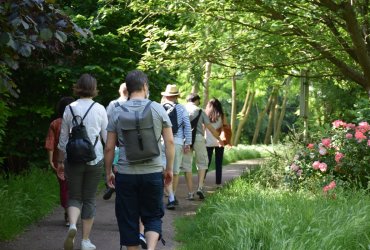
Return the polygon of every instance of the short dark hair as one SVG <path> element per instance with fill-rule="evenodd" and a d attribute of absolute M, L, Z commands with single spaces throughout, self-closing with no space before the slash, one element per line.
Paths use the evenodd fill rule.
<path fill-rule="evenodd" d="M 192 93 L 188 95 L 186 100 L 188 101 L 186 102 L 194 102 L 201 99 L 199 95 L 196 93 Z"/>
<path fill-rule="evenodd" d="M 66 106 L 73 102 L 74 101 L 76 100 L 73 97 L 69 96 L 66 97 L 62 97 L 59 101 L 57 105 L 58 118 L 62 118 L 63 116 L 64 111 Z"/>
<path fill-rule="evenodd" d="M 148 84 L 148 79 L 147 75 L 143 72 L 139 70 L 133 70 L 128 73 L 125 79 L 127 91 L 128 91 L 129 95 L 134 92 L 139 91 L 141 91 L 145 84 L 149 85 Z"/>
<path fill-rule="evenodd" d="M 93 97 L 97 96 L 98 92 L 97 87 L 97 81 L 94 77 L 89 74 L 86 73 L 82 75 L 81 76 L 77 82 L 73 87 L 73 91 L 75 95 L 82 97 Z"/>

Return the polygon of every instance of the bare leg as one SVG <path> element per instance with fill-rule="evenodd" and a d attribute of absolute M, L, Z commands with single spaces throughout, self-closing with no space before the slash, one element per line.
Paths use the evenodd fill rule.
<path fill-rule="evenodd" d="M 76 225 L 80 214 L 80 209 L 76 207 L 71 207 L 73 206 L 69 207 L 68 208 L 68 215 L 70 224 Z"/>
<path fill-rule="evenodd" d="M 83 240 L 88 240 L 89 238 L 90 233 L 93 225 L 94 219 L 95 218 L 90 218 L 92 219 L 83 219 L 82 222 L 83 231 L 82 232 L 82 236 Z"/>
<path fill-rule="evenodd" d="M 155 249 L 158 242 L 159 236 L 160 235 L 156 232 L 152 231 L 149 231 L 145 233 L 145 236 L 147 243 L 148 250 L 153 250 Z"/>
<path fill-rule="evenodd" d="M 185 172 L 185 177 L 188 190 L 189 194 L 190 193 L 194 192 L 191 190 L 193 190 L 192 177 L 192 172 Z"/>
<path fill-rule="evenodd" d="M 175 174 L 177 175 L 173 175 L 173 184 L 172 182 L 173 190 L 174 194 L 176 194 L 177 189 L 179 180 L 179 175 Z"/>
<path fill-rule="evenodd" d="M 127 246 L 127 250 L 140 250 L 140 247 L 138 246 Z"/>
<path fill-rule="evenodd" d="M 204 183 L 204 179 L 206 171 L 206 169 L 200 169 L 202 170 L 198 170 L 198 188 L 203 188 Z"/>

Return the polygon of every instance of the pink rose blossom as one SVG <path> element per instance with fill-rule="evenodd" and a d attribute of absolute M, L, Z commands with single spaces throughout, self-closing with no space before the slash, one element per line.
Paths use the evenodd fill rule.
<path fill-rule="evenodd" d="M 313 169 L 318 170 L 319 168 L 320 162 L 318 161 L 316 161 L 312 164 L 313 168 Z"/>
<path fill-rule="evenodd" d="M 323 190 L 326 194 L 326 192 L 335 188 L 336 186 L 336 185 L 335 181 L 330 182 L 328 185 L 327 185 L 323 187 Z"/>
<path fill-rule="evenodd" d="M 296 171 L 295 172 L 299 170 L 299 166 L 297 166 L 297 165 L 293 163 L 290 167 L 292 171 Z"/>
<path fill-rule="evenodd" d="M 319 154 L 322 155 L 326 155 L 327 153 L 327 152 L 326 148 L 322 147 L 320 147 L 319 150 Z"/>
<path fill-rule="evenodd" d="M 361 132 L 365 133 L 365 132 L 370 130 L 370 125 L 366 122 L 360 122 L 358 127 L 357 127 L 360 131 L 361 129 Z"/>
<path fill-rule="evenodd" d="M 321 172 L 325 172 L 327 169 L 327 164 L 325 163 L 320 163 L 319 166 L 319 168 Z"/>
<path fill-rule="evenodd" d="M 329 148 L 331 143 L 331 139 L 329 138 L 324 138 L 323 140 L 322 138 L 322 143 L 325 147 Z"/>
<path fill-rule="evenodd" d="M 343 127 L 347 126 L 346 125 L 346 123 L 341 120 L 337 120 L 332 123 L 332 124 L 334 128 L 338 128 L 342 126 Z"/>
<path fill-rule="evenodd" d="M 353 137 L 354 136 L 350 133 L 347 133 L 345 137 L 348 139 L 352 139 Z"/>
<path fill-rule="evenodd" d="M 344 154 L 339 152 L 336 152 L 335 155 L 335 160 L 338 164 L 340 161 L 344 156 Z"/>
<path fill-rule="evenodd" d="M 361 142 L 363 140 L 367 139 L 367 138 L 362 132 L 358 131 L 355 133 L 355 138 L 359 141 L 357 142 Z"/>
<path fill-rule="evenodd" d="M 356 125 L 352 123 L 348 123 L 347 125 L 346 123 L 346 128 L 349 129 L 355 129 Z"/>
<path fill-rule="evenodd" d="M 300 169 L 296 172 L 297 176 L 301 176 L 303 172 L 302 169 Z"/>
<path fill-rule="evenodd" d="M 314 144 L 312 143 L 311 143 L 307 145 L 308 150 L 309 149 L 313 149 L 314 148 Z"/>

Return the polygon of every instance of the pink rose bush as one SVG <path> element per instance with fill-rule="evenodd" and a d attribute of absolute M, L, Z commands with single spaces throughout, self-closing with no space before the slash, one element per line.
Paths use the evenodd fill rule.
<path fill-rule="evenodd" d="M 310 181 L 315 180 L 319 181 L 323 187 L 323 191 L 326 192 L 335 188 L 336 184 L 335 180 L 341 180 L 341 182 L 349 182 L 354 185 L 359 185 L 366 189 L 370 178 L 370 127 L 369 123 L 365 121 L 361 122 L 357 125 L 352 123 L 347 123 L 338 119 L 332 123 L 332 129 L 320 140 L 316 142 L 312 141 L 301 147 L 295 157 L 290 163 L 290 167 L 287 173 L 289 181 L 294 184 L 303 185 Z"/>

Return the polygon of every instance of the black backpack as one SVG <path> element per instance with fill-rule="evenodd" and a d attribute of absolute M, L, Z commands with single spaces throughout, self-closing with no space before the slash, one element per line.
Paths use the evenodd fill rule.
<path fill-rule="evenodd" d="M 121 113 L 119 117 L 121 129 L 123 137 L 123 146 L 125 151 L 126 157 L 128 162 L 133 163 L 138 163 L 150 160 L 156 157 L 160 156 L 160 150 L 158 144 L 160 138 L 157 139 L 155 134 L 151 106 L 152 101 L 149 101 L 144 108 L 142 112 L 129 110 L 129 107 L 124 103 L 121 105 L 118 104 L 124 112 Z"/>
<path fill-rule="evenodd" d="M 90 110 L 95 103 L 94 101 L 88 109 L 82 118 L 79 116 L 75 116 L 71 106 L 69 106 L 73 117 L 72 122 L 73 127 L 72 128 L 66 148 L 67 158 L 68 163 L 76 164 L 80 163 L 86 163 L 96 159 L 96 156 L 94 148 L 98 140 L 97 136 L 95 142 L 96 143 L 92 144 L 89 138 L 87 133 L 86 128 L 83 123 L 83 121 Z M 79 118 L 80 122 L 77 122 Z"/>
<path fill-rule="evenodd" d="M 196 136 L 197 128 L 198 121 L 201 115 L 202 110 L 200 109 L 198 114 L 194 119 L 190 121 L 191 125 L 192 135 L 192 141 L 191 145 L 192 147 L 195 141 Z"/>
<path fill-rule="evenodd" d="M 166 110 L 169 117 L 171 121 L 172 125 L 172 131 L 174 135 L 178 132 L 179 127 L 177 119 L 178 119 L 177 114 L 176 104 L 173 105 L 169 103 L 164 103 L 166 104 L 163 104 L 164 109 Z"/>

